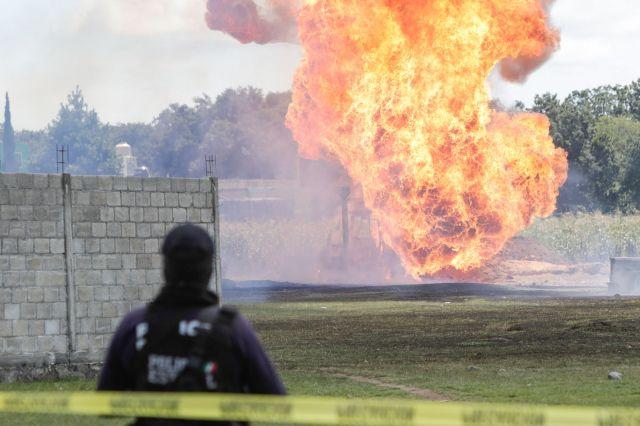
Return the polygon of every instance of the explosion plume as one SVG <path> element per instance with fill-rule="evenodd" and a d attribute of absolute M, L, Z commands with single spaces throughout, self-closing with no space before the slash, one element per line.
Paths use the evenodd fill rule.
<path fill-rule="evenodd" d="M 205 19 L 210 29 L 225 32 L 244 44 L 253 42 L 261 44 L 273 42 L 295 42 L 297 5 L 295 0 L 267 0 L 262 6 L 252 0 L 208 0 Z"/>
<path fill-rule="evenodd" d="M 343 165 L 355 183 L 361 185 L 365 203 L 380 226 L 382 240 L 398 254 L 408 272 L 417 277 L 449 270 L 468 271 L 496 255 L 508 240 L 531 224 L 535 217 L 549 216 L 555 209 L 557 194 L 567 175 L 566 153 L 554 147 L 547 117 L 535 114 L 511 114 L 491 110 L 487 78 L 497 65 L 506 79 L 521 81 L 557 48 L 559 33 L 548 26 L 548 0 L 306 0 L 298 12 L 298 33 L 305 55 L 295 77 L 293 95 L 287 121 L 304 157 L 334 159 Z"/>

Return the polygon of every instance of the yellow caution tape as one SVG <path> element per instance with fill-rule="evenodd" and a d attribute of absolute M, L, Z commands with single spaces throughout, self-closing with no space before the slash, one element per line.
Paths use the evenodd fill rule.
<path fill-rule="evenodd" d="M 451 403 L 380 399 L 348 399 L 317 397 L 289 397 L 191 393 L 187 394 L 110 392 L 0 392 L 0 412 L 73 414 L 78 415 L 110 415 L 114 416 L 263 422 L 293 424 L 355 425 L 372 426 L 525 426 L 568 425 L 577 426 L 640 426 L 640 410 L 627 408 L 605 408 L 465 403 Z"/>

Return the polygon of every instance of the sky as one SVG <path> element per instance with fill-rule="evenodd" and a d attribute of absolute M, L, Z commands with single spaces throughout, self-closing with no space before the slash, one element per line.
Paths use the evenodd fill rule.
<path fill-rule="evenodd" d="M 89 105 L 97 111 L 102 121 L 114 123 L 151 120 L 172 102 L 188 103 L 196 96 L 206 93 L 214 97 L 227 88 L 252 85 L 267 91 L 289 90 L 296 67 L 301 57 L 300 47 L 292 44 L 242 45 L 226 35 L 208 30 L 204 22 L 205 0 L 0 0 L 0 91 L 9 91 L 12 103 L 13 125 L 18 130 L 43 128 L 54 119 L 61 103 L 77 84 L 82 90 Z M 627 84 L 640 78 L 640 2 L 633 0 L 557 0 L 551 12 L 552 22 L 562 33 L 561 49 L 522 86 L 491 79 L 492 94 L 508 105 L 518 99 L 530 105 L 536 93 L 550 92 L 564 96 L 572 91 L 609 84 Z"/>

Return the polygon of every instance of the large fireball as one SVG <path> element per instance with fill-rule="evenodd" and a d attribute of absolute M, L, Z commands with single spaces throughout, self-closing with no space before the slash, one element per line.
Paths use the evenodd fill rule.
<path fill-rule="evenodd" d="M 566 153 L 553 145 L 546 116 L 532 114 L 510 114 L 491 110 L 487 78 L 497 65 L 506 79 L 522 80 L 556 49 L 559 34 L 548 26 L 546 0 L 307 0 L 299 9 L 298 34 L 306 56 L 297 72 L 287 122 L 300 146 L 300 153 L 307 158 L 326 158 L 341 162 L 353 180 L 362 186 L 364 202 L 380 225 L 382 238 L 400 257 L 406 269 L 414 276 L 430 275 L 446 270 L 471 270 L 497 254 L 508 240 L 531 224 L 535 217 L 549 216 L 554 210 L 559 189 L 567 177 Z"/>

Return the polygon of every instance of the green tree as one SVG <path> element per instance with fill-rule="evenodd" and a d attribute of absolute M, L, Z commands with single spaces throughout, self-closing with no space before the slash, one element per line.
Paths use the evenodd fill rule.
<path fill-rule="evenodd" d="M 637 166 L 640 162 L 640 122 L 629 117 L 621 117 L 603 116 L 598 119 L 593 128 L 593 137 L 585 149 L 581 163 L 589 165 L 589 174 L 591 186 L 601 204 L 602 209 L 606 211 L 616 211 L 631 212 L 637 210 L 640 200 L 640 174 L 637 170 Z"/>
<path fill-rule="evenodd" d="M 55 165 L 55 145 L 63 145 L 69 147 L 69 165 L 67 169 L 71 174 L 109 175 L 117 172 L 119 168 L 115 155 L 115 148 L 107 141 L 105 127 L 100 121 L 96 112 L 89 108 L 80 89 L 76 87 L 67 97 L 67 102 L 61 106 L 56 119 L 48 126 L 49 141 L 47 155 Z"/>
<path fill-rule="evenodd" d="M 15 136 L 11 121 L 10 103 L 8 93 L 6 93 L 5 98 L 4 123 L 3 128 L 3 167 L 5 172 L 13 173 L 17 171 L 18 167 L 15 151 Z"/>

